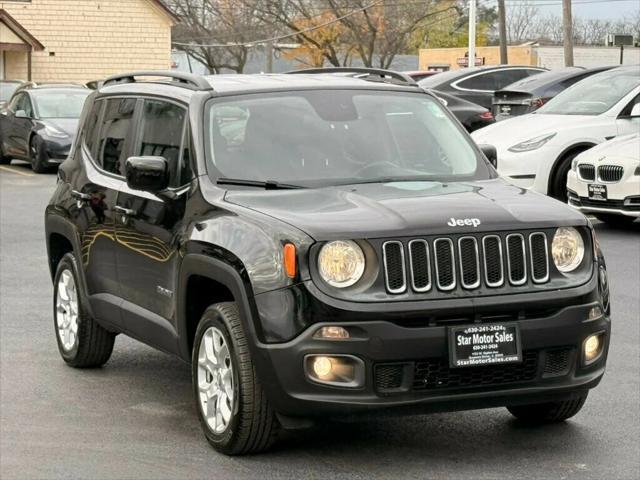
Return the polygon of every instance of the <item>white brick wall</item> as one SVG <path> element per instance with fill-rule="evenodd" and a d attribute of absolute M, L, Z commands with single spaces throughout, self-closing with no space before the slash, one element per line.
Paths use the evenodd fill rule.
<path fill-rule="evenodd" d="M 151 69 L 168 69 L 171 62 L 171 19 L 149 0 L 33 0 L 29 3 L 0 0 L 0 9 L 4 9 L 45 46 L 45 51 L 33 53 L 32 66 L 32 77 L 34 81 L 63 81 L 84 82 L 103 78 L 110 75 L 130 70 Z M 7 70 L 7 78 L 13 72 Z"/>
<path fill-rule="evenodd" d="M 619 47 L 574 47 L 574 62 L 575 66 L 592 67 L 611 65 L 619 65 L 620 53 Z M 564 67 L 564 55 L 562 46 L 551 46 L 545 47 L 535 47 L 538 59 L 538 66 L 545 67 L 551 69 Z M 623 62 L 626 65 L 640 65 L 640 48 L 625 47 L 624 51 Z"/>

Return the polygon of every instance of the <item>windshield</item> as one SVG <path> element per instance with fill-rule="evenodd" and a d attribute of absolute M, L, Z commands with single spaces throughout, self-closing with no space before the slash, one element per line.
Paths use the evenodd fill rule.
<path fill-rule="evenodd" d="M 466 134 L 451 121 L 438 100 L 423 94 L 356 90 L 304 91 L 241 96 L 215 100 L 207 106 L 208 157 L 221 177 L 259 181 L 271 181 L 306 186 L 330 185 L 400 180 L 435 180 L 448 181 L 491 178 L 491 172 L 472 146 Z"/>
<path fill-rule="evenodd" d="M 609 110 L 633 89 L 640 84 L 640 77 L 630 72 L 612 72 L 594 75 L 583 80 L 558 95 L 541 108 L 537 110 L 537 114 L 586 115 L 599 115 Z"/>
<path fill-rule="evenodd" d="M 43 119 L 52 118 L 79 118 L 86 98 L 92 92 L 87 89 L 78 89 L 70 91 L 66 90 L 64 91 L 59 90 L 51 91 L 33 91 L 32 95 L 35 101 L 36 106 L 39 118 Z"/>
<path fill-rule="evenodd" d="M 0 82 L 0 102 L 7 102 L 11 97 L 20 84 L 19 82 Z"/>

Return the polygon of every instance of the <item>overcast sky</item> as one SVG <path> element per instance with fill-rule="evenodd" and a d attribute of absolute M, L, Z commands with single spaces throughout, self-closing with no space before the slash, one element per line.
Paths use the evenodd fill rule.
<path fill-rule="evenodd" d="M 572 0 L 572 12 L 574 17 L 589 18 L 596 18 L 616 20 L 623 19 L 640 10 L 640 0 L 611 0 L 607 1 L 603 0 Z M 558 15 L 562 15 L 562 4 L 561 0 L 533 0 L 532 3 L 538 4 L 541 14 L 554 13 Z M 510 4 L 515 4 L 522 3 L 523 0 L 505 0 L 507 10 Z"/>

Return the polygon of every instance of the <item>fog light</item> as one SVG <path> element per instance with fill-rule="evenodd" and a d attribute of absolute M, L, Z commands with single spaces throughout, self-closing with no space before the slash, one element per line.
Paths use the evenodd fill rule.
<path fill-rule="evenodd" d="M 593 306 L 589 311 L 588 316 L 588 320 L 595 320 L 601 317 L 602 317 L 603 313 L 601 308 L 599 307 L 601 306 Z"/>
<path fill-rule="evenodd" d="M 330 358 L 323 356 L 317 356 L 313 361 L 313 371 L 317 377 L 322 378 L 320 379 L 325 379 L 331 375 L 333 366 Z"/>
<path fill-rule="evenodd" d="M 584 352 L 584 358 L 585 364 L 589 364 L 596 360 L 602 352 L 603 346 L 603 334 L 596 334 L 590 336 L 585 340 L 583 348 Z"/>
<path fill-rule="evenodd" d="M 312 380 L 316 382 L 330 385 L 354 388 L 364 386 L 365 373 L 364 362 L 355 356 L 347 355 L 337 355 L 333 356 L 319 355 L 306 355 L 304 362 L 306 375 Z"/>
<path fill-rule="evenodd" d="M 325 326 L 318 329 L 314 335 L 314 338 L 335 340 L 338 339 L 346 339 L 350 338 L 349 332 L 342 327 L 338 326 Z"/>

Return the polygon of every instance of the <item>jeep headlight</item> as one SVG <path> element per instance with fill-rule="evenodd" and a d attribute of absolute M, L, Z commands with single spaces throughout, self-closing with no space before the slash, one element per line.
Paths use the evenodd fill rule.
<path fill-rule="evenodd" d="M 573 271 L 580 265 L 584 257 L 584 243 L 581 235 L 574 227 L 562 227 L 557 229 L 552 242 L 552 255 L 555 265 L 559 271 L 565 273 Z"/>
<path fill-rule="evenodd" d="M 365 257 L 362 249 L 356 242 L 341 240 L 326 243 L 320 250 L 318 257 L 318 268 L 320 275 L 325 282 L 334 287 L 339 288 L 345 288 L 353 285 L 362 277 L 365 267 Z"/>
<path fill-rule="evenodd" d="M 532 151 L 537 149 L 541 147 L 554 137 L 556 136 L 556 132 L 551 134 L 549 134 L 538 136 L 517 144 L 507 149 L 511 152 L 517 153 L 522 152 Z"/>

